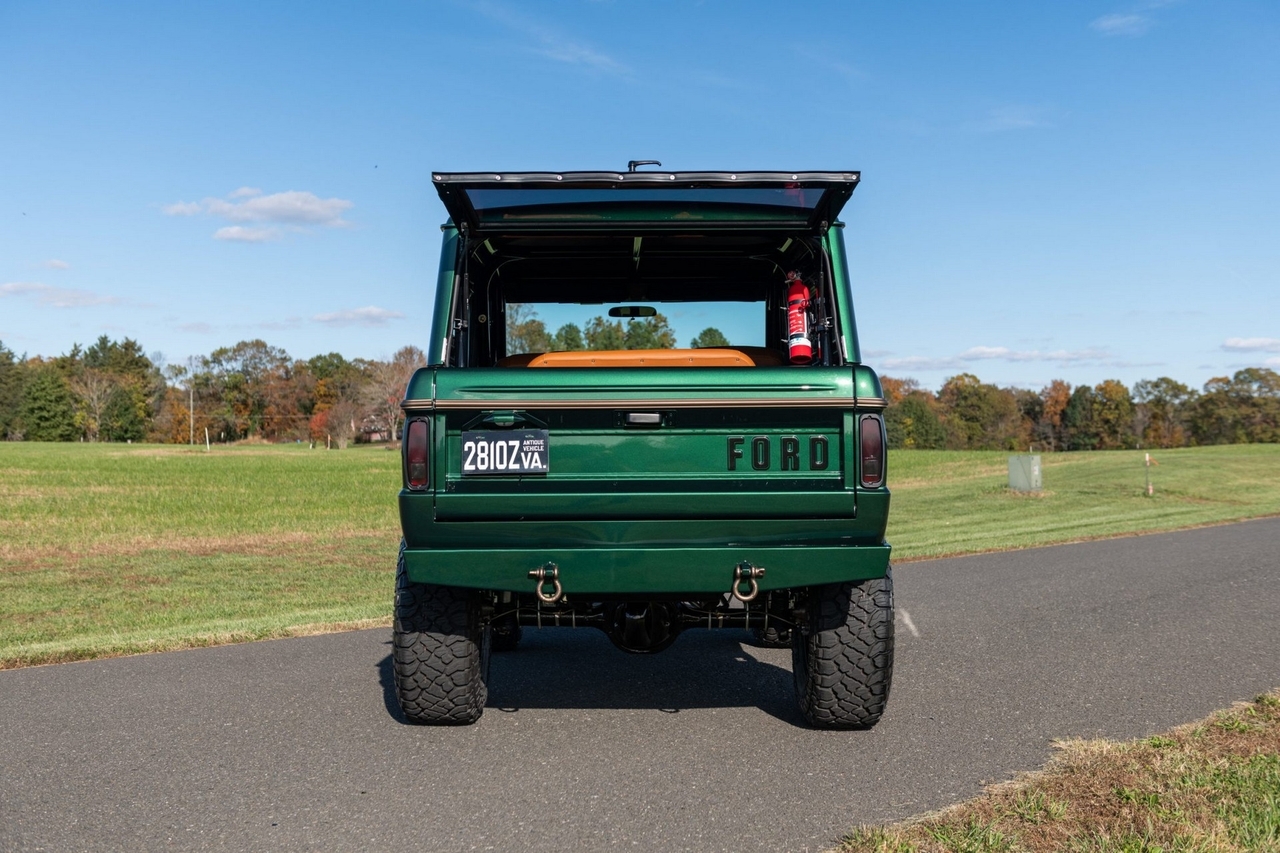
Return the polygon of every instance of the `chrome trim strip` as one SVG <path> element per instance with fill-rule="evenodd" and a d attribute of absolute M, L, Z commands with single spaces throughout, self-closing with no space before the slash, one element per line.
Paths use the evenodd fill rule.
<path fill-rule="evenodd" d="M 763 397 L 759 398 L 701 398 L 553 399 L 492 399 L 456 400 L 405 399 L 400 407 L 407 411 L 436 410 L 477 410 L 598 409 L 632 409 L 639 407 L 650 409 L 709 408 L 805 408 L 884 409 L 887 404 L 884 398 L 876 397 L 842 398 L 828 398 Z"/>

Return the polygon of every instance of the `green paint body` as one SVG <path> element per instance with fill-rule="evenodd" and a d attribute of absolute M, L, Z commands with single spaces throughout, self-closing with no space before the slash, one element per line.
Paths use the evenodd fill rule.
<path fill-rule="evenodd" d="M 554 562 L 566 594 L 724 593 L 729 589 L 737 565 L 744 562 L 766 569 L 759 589 L 775 590 L 884 576 L 891 552 L 884 538 L 890 500 L 887 488 L 864 489 L 858 484 L 858 415 L 882 411 L 882 387 L 873 369 L 861 364 L 842 229 L 830 228 L 825 239 L 832 261 L 842 347 L 849 364 L 831 367 L 677 368 L 463 368 L 444 366 L 454 288 L 457 229 L 446 225 L 428 356 L 431 366 L 417 371 L 406 392 L 407 417 L 427 420 L 430 427 L 429 485 L 424 490 L 401 489 L 399 503 L 409 577 L 412 581 L 526 593 L 532 589 L 529 571 Z M 465 429 L 548 429 L 551 471 L 544 475 L 461 476 L 461 433 Z M 628 412 L 660 413 L 660 426 L 630 426 L 624 419 Z"/>

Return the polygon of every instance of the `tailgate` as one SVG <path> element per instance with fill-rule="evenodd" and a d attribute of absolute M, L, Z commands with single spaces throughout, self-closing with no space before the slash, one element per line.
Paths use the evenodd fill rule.
<path fill-rule="evenodd" d="M 437 520 L 675 520 L 737 518 L 851 518 L 856 515 L 852 437 L 854 401 L 852 368 L 763 368 L 436 369 L 434 400 L 409 401 L 433 410 L 435 510 Z M 492 439 L 492 447 L 513 437 L 546 436 L 547 473 L 475 472 L 464 473 L 464 433 L 474 442 Z"/>

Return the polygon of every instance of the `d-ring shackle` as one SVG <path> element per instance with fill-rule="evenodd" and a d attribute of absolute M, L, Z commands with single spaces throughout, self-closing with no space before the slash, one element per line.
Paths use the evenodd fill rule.
<path fill-rule="evenodd" d="M 558 579 L 558 566 L 554 563 L 549 562 L 543 566 L 529 572 L 529 578 L 536 580 L 535 592 L 539 600 L 545 603 L 553 604 L 559 601 L 563 596 L 562 586 Z M 553 592 L 549 595 L 544 592 L 544 586 L 549 583 L 553 585 Z"/>
<path fill-rule="evenodd" d="M 757 580 L 765 574 L 765 568 L 754 566 L 744 561 L 736 566 L 734 572 L 734 578 L 731 588 L 732 596 L 745 603 L 750 602 L 758 596 L 759 590 Z M 744 594 L 739 586 L 745 582 L 749 584 L 748 592 Z"/>

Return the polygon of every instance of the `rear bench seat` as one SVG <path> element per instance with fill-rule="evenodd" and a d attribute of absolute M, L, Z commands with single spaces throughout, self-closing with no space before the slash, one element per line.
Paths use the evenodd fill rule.
<path fill-rule="evenodd" d="M 508 356 L 496 362 L 499 367 L 724 367 L 782 366 L 786 363 L 776 351 L 765 347 L 737 347 L 729 348 L 654 349 L 640 350 L 565 351 L 542 353 L 527 353 Z"/>

